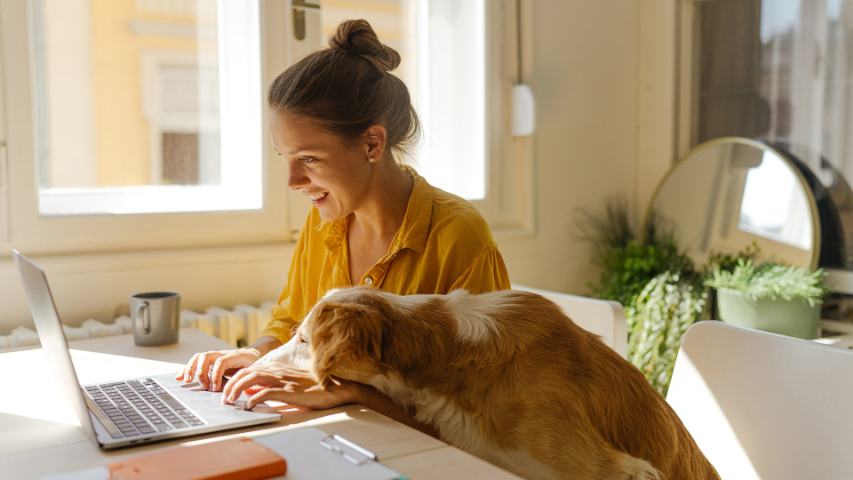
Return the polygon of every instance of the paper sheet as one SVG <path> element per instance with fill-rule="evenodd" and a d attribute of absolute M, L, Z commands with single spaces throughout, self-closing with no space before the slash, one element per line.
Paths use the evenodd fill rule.
<path fill-rule="evenodd" d="M 378 462 L 371 462 L 361 465 L 354 465 L 340 455 L 325 448 L 319 444 L 320 440 L 327 436 L 327 433 L 315 428 L 306 428 L 252 438 L 257 442 L 268 447 L 285 458 L 288 465 L 288 473 L 286 478 L 296 480 L 310 479 L 347 480 L 382 480 L 401 479 L 405 477 Z"/>
<path fill-rule="evenodd" d="M 329 434 L 315 428 L 300 429 L 253 437 L 253 440 L 269 448 L 285 458 L 288 472 L 285 478 L 292 480 L 312 480 L 320 478 L 330 480 L 383 480 L 406 479 L 406 477 L 378 462 L 371 462 L 356 466 L 341 455 L 321 446 L 319 442 Z M 110 474 L 106 466 L 102 467 L 44 476 L 42 480 L 108 480 Z"/>

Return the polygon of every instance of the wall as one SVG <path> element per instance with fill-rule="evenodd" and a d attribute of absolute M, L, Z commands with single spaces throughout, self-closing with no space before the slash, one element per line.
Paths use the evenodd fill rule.
<path fill-rule="evenodd" d="M 522 0 L 529 35 L 530 71 L 528 78 L 536 97 L 537 131 L 533 139 L 535 160 L 535 232 L 531 237 L 498 239 L 513 282 L 540 288 L 583 294 L 596 272 L 589 259 L 590 247 L 577 238 L 576 208 L 598 209 L 609 196 L 622 194 L 630 202 L 635 223 L 639 221 L 656 185 L 676 156 L 675 133 L 679 109 L 674 92 L 678 81 L 675 43 L 679 1 L 671 0 Z M 238 303 L 253 303 L 276 298 L 286 276 L 292 244 L 272 244 L 200 249 L 90 255 L 81 269 L 79 259 L 36 258 L 48 272 L 60 312 L 68 324 L 78 324 L 89 317 L 109 321 L 127 300 L 127 294 L 142 290 L 173 289 L 183 293 L 186 308 L 201 309 L 211 305 L 230 307 Z M 8 256 L 0 261 L 0 291 L 4 292 L 0 306 L 0 335 L 29 319 L 23 294 Z"/>
<path fill-rule="evenodd" d="M 33 258 L 47 273 L 53 296 L 63 322 L 75 326 L 90 318 L 110 323 L 116 315 L 126 309 L 129 295 L 137 292 L 165 290 L 176 291 L 182 294 L 182 307 L 200 312 L 213 305 L 229 308 L 241 303 L 257 305 L 264 301 L 276 299 L 285 281 L 290 258 L 293 248 L 293 244 L 270 244 L 178 250 L 161 250 L 146 252 L 95 254 L 68 256 L 43 256 Z M 12 328 L 23 325 L 33 328 L 33 323 L 27 309 L 25 296 L 12 261 L 7 257 L 0 261 L 0 285 L 2 292 L 0 308 L 0 335 L 8 333 Z"/>
<path fill-rule="evenodd" d="M 590 260 L 590 246 L 578 238 L 577 209 L 600 211 L 605 200 L 617 194 L 629 202 L 635 223 L 639 222 L 655 186 L 673 161 L 674 90 L 675 80 L 674 46 L 676 2 L 624 0 L 583 1 L 537 0 L 529 2 L 527 10 L 532 17 L 533 68 L 530 82 L 536 99 L 535 168 L 535 235 L 531 238 L 498 240 L 513 283 L 573 293 L 588 293 L 587 283 L 595 279 L 596 272 Z"/>

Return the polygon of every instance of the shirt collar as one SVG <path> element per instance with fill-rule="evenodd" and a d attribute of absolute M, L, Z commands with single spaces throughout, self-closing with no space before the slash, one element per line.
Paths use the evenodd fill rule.
<path fill-rule="evenodd" d="M 403 221 L 397 235 L 390 248 L 391 254 L 406 247 L 422 254 L 425 249 L 430 227 L 434 196 L 433 187 L 410 166 L 403 166 L 405 170 L 413 176 L 413 186 L 407 206 Z"/>
<path fill-rule="evenodd" d="M 422 254 L 425 248 L 430 226 L 434 194 L 431 185 L 410 166 L 404 165 L 402 168 L 413 177 L 413 187 L 408 202 L 403 221 L 389 249 L 392 254 L 407 247 Z M 348 227 L 348 216 L 339 219 L 318 224 L 315 228 L 324 235 L 324 244 L 328 250 L 340 248 L 346 238 Z"/>
<path fill-rule="evenodd" d="M 343 241 L 345 241 L 348 227 L 348 215 L 339 219 L 318 224 L 314 229 L 324 235 L 324 244 L 328 250 L 336 249 L 341 247 Z"/>

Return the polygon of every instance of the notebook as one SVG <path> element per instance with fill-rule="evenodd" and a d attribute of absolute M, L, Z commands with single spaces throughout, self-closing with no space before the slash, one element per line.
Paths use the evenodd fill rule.
<path fill-rule="evenodd" d="M 283 456 L 246 436 L 192 446 L 162 449 L 151 453 L 134 456 L 129 459 L 111 463 L 108 467 L 110 480 L 142 480 L 146 479 L 169 480 L 254 480 L 286 475 L 287 465 Z"/>

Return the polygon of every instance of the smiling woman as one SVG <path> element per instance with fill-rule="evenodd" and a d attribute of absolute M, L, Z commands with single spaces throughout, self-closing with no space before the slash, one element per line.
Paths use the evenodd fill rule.
<path fill-rule="evenodd" d="M 388 161 L 378 162 L 383 156 L 380 143 L 385 141 L 386 133 L 385 128 L 379 125 L 370 126 L 363 132 L 364 142 L 357 142 L 330 132 L 321 122 L 307 116 L 286 111 L 274 112 L 270 122 L 273 140 L 277 150 L 288 164 L 288 187 L 307 196 L 324 221 L 336 220 L 349 210 L 354 210 L 372 195 L 371 189 L 385 189 L 387 194 L 407 196 L 413 179 L 394 164 L 392 153 L 387 151 Z M 398 214 L 402 216 L 406 203 L 390 199 L 389 205 L 400 205 Z M 376 164 L 371 168 L 362 168 L 365 161 L 369 164 Z M 309 144 L 305 139 L 311 139 Z"/>
<path fill-rule="evenodd" d="M 389 72 L 401 63 L 397 52 L 380 42 L 370 25 L 364 19 L 342 22 L 326 49 L 312 53 L 283 72 L 271 85 L 268 96 L 272 142 L 288 168 L 288 187 L 307 196 L 313 205 L 294 252 L 287 282 L 263 336 L 251 348 L 195 354 L 179 377 L 189 383 L 197 377 L 206 389 L 221 391 L 226 369 L 252 367 L 238 376 L 239 391 L 257 385 L 268 387 L 250 397 L 250 406 L 268 398 L 321 409 L 355 401 L 428 432 L 433 432 L 372 387 L 343 380 L 321 388 L 309 372 L 281 362 L 255 363 L 265 353 L 289 340 L 292 331 L 330 289 L 361 285 L 398 294 L 444 294 L 458 288 L 478 293 L 511 288 L 506 268 L 485 220 L 468 201 L 429 185 L 414 169 L 399 164 L 398 155 L 418 137 L 419 125 L 405 84 Z M 238 386 L 225 387 L 230 393 Z"/>

